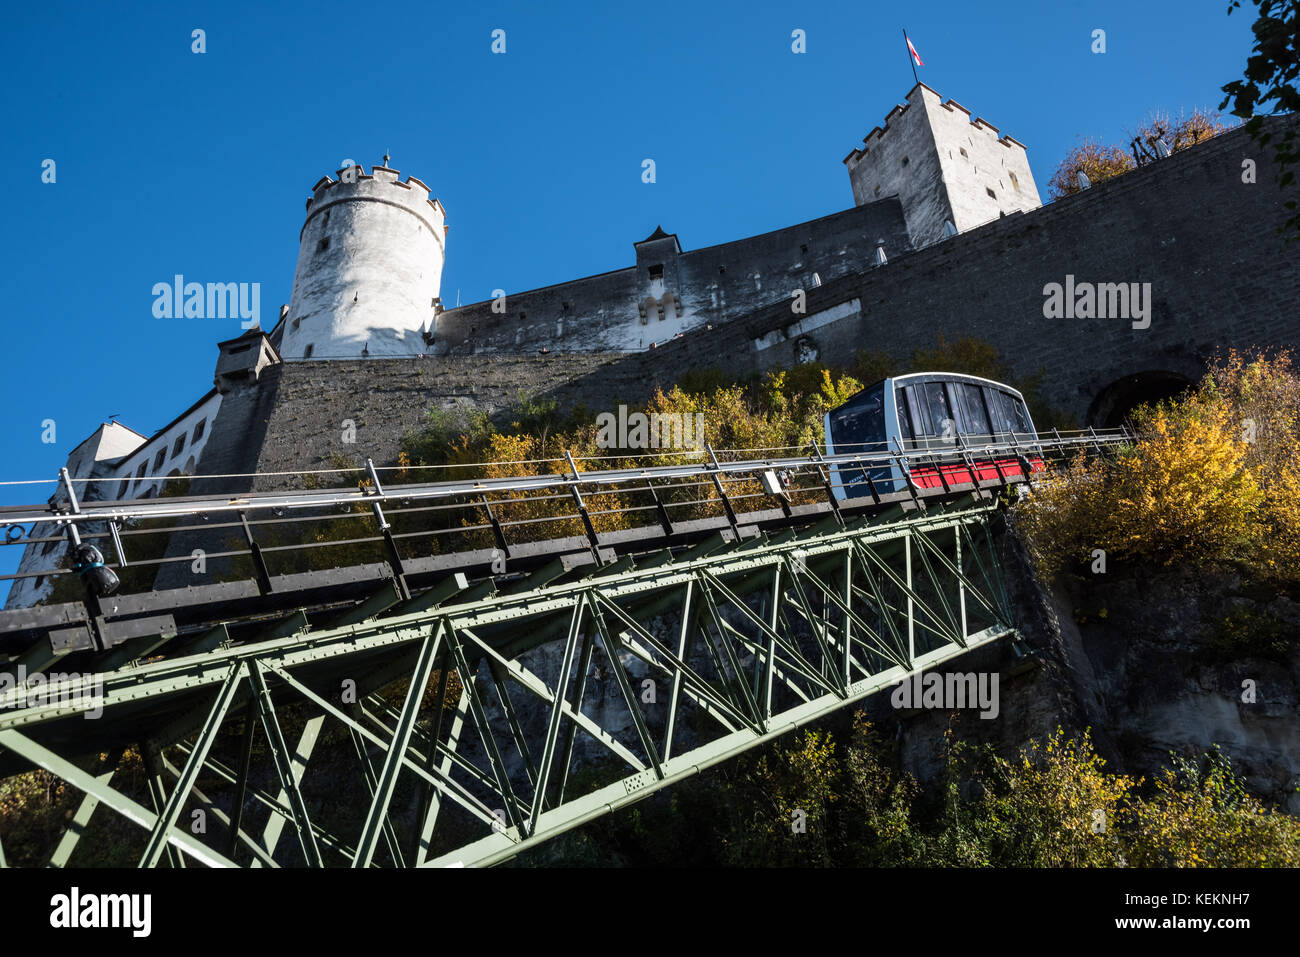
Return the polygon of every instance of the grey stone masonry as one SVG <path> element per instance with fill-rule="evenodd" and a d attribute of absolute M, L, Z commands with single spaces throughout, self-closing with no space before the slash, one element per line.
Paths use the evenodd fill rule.
<path fill-rule="evenodd" d="M 726 244 L 682 252 L 677 237 L 659 230 L 635 245 L 636 266 L 530 291 L 505 291 L 505 297 L 448 310 L 438 315 L 432 349 L 438 356 L 495 353 L 602 351 L 636 352 L 659 347 L 692 330 L 714 328 L 768 304 L 788 298 L 794 289 L 809 289 L 869 265 L 877 243 L 882 240 L 890 257 L 912 248 L 898 199 L 888 199 L 836 213 L 819 219 Z"/>

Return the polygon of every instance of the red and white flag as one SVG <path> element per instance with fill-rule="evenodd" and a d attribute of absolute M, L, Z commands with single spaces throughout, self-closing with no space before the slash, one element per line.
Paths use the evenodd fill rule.
<path fill-rule="evenodd" d="M 905 33 L 905 39 L 912 57 L 918 66 L 923 66 L 924 64 L 909 37 L 908 38 Z"/>

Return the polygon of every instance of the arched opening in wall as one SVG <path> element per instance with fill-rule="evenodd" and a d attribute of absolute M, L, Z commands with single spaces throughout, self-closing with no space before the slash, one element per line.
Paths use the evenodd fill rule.
<path fill-rule="evenodd" d="M 1150 370 L 1121 378 L 1102 389 L 1091 404 L 1087 418 L 1088 424 L 1100 428 L 1115 428 L 1124 424 L 1134 409 L 1143 404 L 1152 404 L 1179 396 L 1193 386 L 1192 381 L 1181 374 L 1160 370 Z"/>

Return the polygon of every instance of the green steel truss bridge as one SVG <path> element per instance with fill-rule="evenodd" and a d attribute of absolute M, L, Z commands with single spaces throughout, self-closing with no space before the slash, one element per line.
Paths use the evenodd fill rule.
<path fill-rule="evenodd" d="M 75 796 L 60 832 L 39 847 L 13 844 L 15 827 L 0 828 L 0 864 L 75 865 L 110 847 L 142 866 L 490 866 L 958 655 L 1016 633 L 993 541 L 999 512 L 1024 489 L 1019 475 L 973 481 L 975 460 L 1106 453 L 1130 441 L 1122 432 L 1043 437 L 1031 447 L 1005 443 L 955 450 L 759 458 L 741 451 L 724 461 L 712 451 L 695 463 L 600 470 L 566 457 L 553 473 L 506 477 L 487 467 L 470 480 L 384 486 L 369 462 L 355 489 L 305 489 L 104 502 L 65 474 L 50 505 L 0 509 L 0 522 L 26 529 L 18 544 L 56 540 L 104 542 L 119 573 L 133 567 L 130 552 L 150 521 L 169 520 L 162 536 L 241 534 L 247 547 L 222 553 L 247 571 L 227 581 L 107 596 L 0 613 L 0 779 L 43 768 Z M 319 540 L 262 548 L 258 535 L 360 517 L 384 561 L 272 575 L 275 551 L 329 551 Z M 942 487 L 834 498 L 828 467 L 897 462 L 941 466 Z"/>

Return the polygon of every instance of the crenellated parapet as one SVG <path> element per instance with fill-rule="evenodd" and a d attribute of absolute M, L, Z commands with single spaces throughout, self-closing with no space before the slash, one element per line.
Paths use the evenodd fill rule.
<path fill-rule="evenodd" d="M 312 196 L 306 200 L 306 216 L 302 231 L 306 230 L 311 220 L 333 206 L 345 202 L 371 201 L 399 205 L 420 218 L 441 243 L 448 228 L 445 223 L 445 211 L 438 198 L 430 196 L 430 188 L 421 180 L 411 175 L 402 182 L 400 171 L 381 166 L 373 167 L 369 175 L 361 165 L 336 170 L 335 179 L 325 175 L 312 186 Z"/>
<path fill-rule="evenodd" d="M 386 162 L 367 171 L 360 165 L 345 167 L 317 181 L 307 202 L 291 299 L 285 320 L 280 352 L 286 360 L 321 359 L 422 354 L 424 332 L 432 326 L 439 298 L 447 230 L 444 208 L 422 180 L 412 176 L 402 179 L 400 171 L 389 167 Z"/>
<path fill-rule="evenodd" d="M 954 100 L 945 100 L 927 85 L 918 83 L 908 94 L 906 103 L 897 106 L 843 160 L 850 177 L 856 204 L 861 205 L 895 195 L 902 201 L 912 242 L 919 248 L 1005 215 L 1032 210 L 1041 205 L 1024 144 L 1007 135 Z"/>
<path fill-rule="evenodd" d="M 982 135 L 989 136 L 1000 145 L 1009 149 L 1026 150 L 1025 144 L 1008 135 L 1000 135 L 1000 129 L 981 117 L 975 117 L 969 110 L 953 99 L 943 100 L 941 95 L 922 83 L 916 86 L 913 92 L 922 91 L 929 94 L 941 108 L 965 118 L 974 130 L 979 131 Z M 881 126 L 874 127 L 863 139 L 863 146 L 854 149 L 842 160 L 846 165 L 855 164 L 864 156 L 879 145 L 884 137 L 888 135 L 892 124 L 910 108 L 910 104 L 898 104 L 885 117 Z"/>

